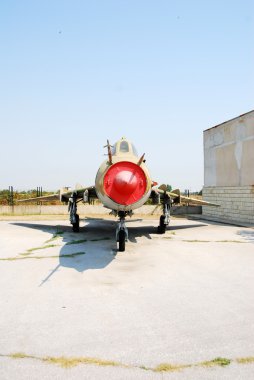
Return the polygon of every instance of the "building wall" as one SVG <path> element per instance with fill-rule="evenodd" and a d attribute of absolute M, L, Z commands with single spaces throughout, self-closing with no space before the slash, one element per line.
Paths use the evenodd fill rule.
<path fill-rule="evenodd" d="M 241 223 L 254 224 L 254 186 L 235 187 L 223 186 L 219 186 L 217 187 L 204 187 L 203 192 L 203 196 L 205 200 L 219 204 L 220 204 L 220 207 L 203 207 L 203 215 L 220 220 L 230 222 Z"/>
<path fill-rule="evenodd" d="M 205 200 L 220 204 L 221 206 L 217 208 L 213 208 L 203 207 L 203 214 L 209 216 L 215 216 L 216 218 L 235 222 L 240 221 L 244 223 L 254 223 L 254 110 L 234 119 L 219 125 L 204 132 L 204 184 L 203 195 Z"/>

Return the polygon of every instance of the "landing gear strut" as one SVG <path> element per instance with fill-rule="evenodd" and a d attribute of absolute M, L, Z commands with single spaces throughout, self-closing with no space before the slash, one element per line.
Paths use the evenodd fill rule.
<path fill-rule="evenodd" d="M 163 203 L 163 215 L 160 216 L 160 218 L 159 225 L 157 230 L 159 234 L 164 234 L 168 225 L 170 221 L 170 212 L 171 200 L 169 196 L 165 193 L 164 192 Z"/>
<path fill-rule="evenodd" d="M 70 222 L 72 225 L 73 232 L 79 232 L 79 216 L 77 213 L 77 193 L 73 192 L 72 196 L 69 199 L 68 209 L 70 216 Z"/>
<path fill-rule="evenodd" d="M 128 213 L 128 212 L 123 211 L 119 211 L 118 213 L 119 221 L 117 225 L 116 232 L 116 240 L 119 244 L 119 251 L 121 252 L 125 251 L 125 242 L 128 241 L 128 230 L 125 224 L 125 218 Z"/>

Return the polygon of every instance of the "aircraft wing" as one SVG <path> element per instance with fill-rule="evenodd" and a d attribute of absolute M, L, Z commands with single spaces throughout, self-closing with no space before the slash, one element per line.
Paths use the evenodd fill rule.
<path fill-rule="evenodd" d="M 57 193 L 55 194 L 51 194 L 46 196 L 42 196 L 30 198 L 22 199 L 17 200 L 18 203 L 23 203 L 36 202 L 41 201 L 39 202 L 48 201 L 54 201 L 59 200 L 59 194 Z"/>
<path fill-rule="evenodd" d="M 60 200 L 64 202 L 68 201 L 70 197 L 71 197 L 73 193 L 76 193 L 78 199 L 82 200 L 81 199 L 85 200 L 85 197 L 90 198 L 97 198 L 97 195 L 95 190 L 95 186 L 90 186 L 88 187 L 82 187 L 65 191 L 60 191 Z"/>
<path fill-rule="evenodd" d="M 173 199 L 175 204 L 185 203 L 189 203 L 195 205 L 208 206 L 212 206 L 219 207 L 220 205 L 202 200 L 189 197 L 181 195 L 179 189 L 173 190 L 172 192 L 166 191 L 166 187 L 165 185 L 161 185 L 159 188 L 153 189 L 159 194 L 164 195 L 165 193 L 172 199 Z"/>
<path fill-rule="evenodd" d="M 63 202 L 68 202 L 73 193 L 76 193 L 78 201 L 79 200 L 89 201 L 89 198 L 97 198 L 97 196 L 94 185 L 89 187 L 82 187 L 75 189 L 65 190 L 67 189 L 62 189 L 57 193 L 44 196 L 42 196 L 31 198 L 21 199 L 17 201 L 20 202 L 24 203 L 35 202 L 40 202 L 55 201 L 57 200 Z"/>

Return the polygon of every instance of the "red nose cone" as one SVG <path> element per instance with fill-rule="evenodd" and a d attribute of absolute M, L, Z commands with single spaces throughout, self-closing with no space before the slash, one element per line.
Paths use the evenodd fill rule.
<path fill-rule="evenodd" d="M 132 173 L 131 171 L 124 170 L 117 173 L 114 179 L 114 184 L 115 190 L 122 194 L 126 194 L 127 195 L 132 194 L 135 190 L 137 186 L 138 182 L 137 176 Z"/>
<path fill-rule="evenodd" d="M 125 162 L 120 162 L 113 165 L 109 168 L 104 177 L 104 189 L 107 195 L 118 204 L 129 205 L 134 203 L 141 199 L 145 192 L 147 184 L 145 173 L 143 171 L 139 166 L 131 162 L 127 162 L 123 161 Z"/>

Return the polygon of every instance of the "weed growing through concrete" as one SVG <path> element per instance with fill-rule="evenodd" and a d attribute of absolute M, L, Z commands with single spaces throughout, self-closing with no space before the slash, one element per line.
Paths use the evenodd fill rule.
<path fill-rule="evenodd" d="M 62 231 L 57 231 L 59 232 L 55 232 L 53 236 L 54 237 L 52 237 L 48 240 L 44 243 L 48 243 L 56 240 L 62 238 L 62 236 L 64 232 Z"/>
<path fill-rule="evenodd" d="M 200 366 L 208 367 L 219 366 L 226 366 L 230 364 L 232 360 L 225 358 L 218 357 L 214 359 L 209 361 L 205 361 L 198 364 Z"/>
<path fill-rule="evenodd" d="M 31 248 L 26 251 L 28 252 L 23 254 L 23 255 L 28 254 L 30 254 L 37 250 L 41 250 L 55 247 L 60 246 L 55 244 L 49 244 L 51 245 L 46 245 L 39 247 Z"/>
<path fill-rule="evenodd" d="M 138 367 L 141 369 L 147 371 L 151 370 L 152 369 L 148 367 L 141 365 L 143 366 Z"/>
<path fill-rule="evenodd" d="M 103 238 L 90 239 L 91 242 L 95 242 L 94 241 L 96 242 L 99 241 L 110 240 L 110 237 L 101 237 Z"/>
<path fill-rule="evenodd" d="M 110 240 L 110 238 L 108 237 L 102 237 L 104 238 L 99 238 L 87 240 L 88 239 L 78 240 L 73 240 L 66 243 L 66 245 L 79 244 L 90 241 L 91 242 L 102 241 L 106 240 Z"/>
<path fill-rule="evenodd" d="M 194 243 L 208 243 L 212 242 L 217 243 L 245 243 L 247 242 L 235 240 L 219 240 L 215 241 L 201 240 L 183 240 L 183 242 Z"/>
<path fill-rule="evenodd" d="M 75 253 L 74 253 L 62 255 L 41 256 L 26 256 L 18 257 L 0 258 L 0 261 L 10 261 L 23 260 L 30 259 L 28 260 L 34 259 L 38 260 L 39 259 L 45 259 L 62 258 L 73 258 L 80 255 L 83 255 L 87 252 L 77 252 Z"/>
<path fill-rule="evenodd" d="M 25 354 L 21 352 L 16 352 L 18 353 L 11 354 L 10 357 L 14 359 L 20 359 L 29 358 L 33 358 L 35 357 L 31 356 Z"/>
<path fill-rule="evenodd" d="M 69 368 L 74 367 L 80 364 L 91 364 L 99 366 L 122 366 L 122 364 L 117 362 L 105 360 L 101 360 L 96 358 L 76 357 L 78 358 L 73 357 L 69 358 L 63 356 L 61 357 L 50 357 L 42 358 L 42 360 L 49 363 L 58 365 L 64 368 Z"/>
<path fill-rule="evenodd" d="M 28 256 L 32 254 L 33 254 L 34 251 L 46 249 L 56 247 L 61 245 L 54 244 L 50 244 L 52 245 L 45 245 L 40 247 L 36 247 L 28 249 L 26 252 L 22 253 L 19 254 L 22 256 Z"/>
<path fill-rule="evenodd" d="M 183 240 L 183 242 L 194 243 L 208 243 L 212 241 L 204 240 Z"/>
<path fill-rule="evenodd" d="M 244 357 L 246 358 L 242 358 L 236 359 L 236 362 L 240 364 L 249 364 L 254 363 L 254 357 Z"/>
<path fill-rule="evenodd" d="M 246 244 L 248 242 L 236 240 L 219 240 L 221 241 L 216 241 L 214 242 L 221 243 L 242 243 Z"/>
<path fill-rule="evenodd" d="M 167 363 L 163 363 L 152 369 L 155 372 L 172 372 L 181 370 L 192 366 L 190 365 L 176 365 Z"/>
<path fill-rule="evenodd" d="M 82 239 L 84 240 L 73 240 L 66 243 L 66 245 L 79 244 L 86 242 L 87 242 L 87 239 Z"/>
<path fill-rule="evenodd" d="M 82 255 L 86 254 L 86 252 L 78 252 L 74 253 L 68 254 L 57 256 L 58 257 L 71 258 Z"/>
<path fill-rule="evenodd" d="M 31 355 L 26 354 L 21 352 L 10 354 L 5 355 L 0 353 L 0 357 L 7 357 L 13 359 L 30 359 L 39 360 L 46 363 L 58 365 L 64 368 L 69 368 L 77 366 L 81 364 L 103 366 L 110 366 L 128 368 L 137 368 L 148 371 L 159 372 L 170 372 L 179 371 L 187 368 L 202 367 L 213 367 L 218 366 L 225 367 L 229 365 L 233 362 L 240 364 L 254 364 L 254 357 L 249 357 L 233 359 L 218 357 L 212 360 L 202 362 L 194 364 L 178 364 L 162 363 L 154 368 L 150 368 L 142 365 L 141 366 L 129 365 L 122 363 L 110 360 L 106 360 L 97 358 L 85 357 L 66 357 L 62 356 L 58 357 L 39 357 Z"/>

